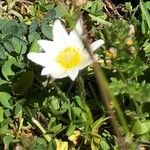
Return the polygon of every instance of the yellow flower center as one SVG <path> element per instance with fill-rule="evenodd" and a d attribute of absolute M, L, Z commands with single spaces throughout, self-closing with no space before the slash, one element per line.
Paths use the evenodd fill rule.
<path fill-rule="evenodd" d="M 79 64 L 80 64 L 81 60 L 81 57 L 79 53 L 79 50 L 75 48 L 72 47 L 68 47 L 66 48 L 62 51 L 60 52 L 56 58 L 57 63 L 61 65 L 63 68 L 67 70 L 68 69 L 72 68 Z"/>

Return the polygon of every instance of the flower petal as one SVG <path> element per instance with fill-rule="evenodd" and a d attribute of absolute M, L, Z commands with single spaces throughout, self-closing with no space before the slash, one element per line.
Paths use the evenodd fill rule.
<path fill-rule="evenodd" d="M 52 74 L 52 77 L 58 79 L 64 78 L 68 76 L 68 75 L 65 71 L 64 73 L 56 74 Z"/>
<path fill-rule="evenodd" d="M 63 78 L 67 76 L 68 76 L 64 69 L 55 62 L 56 61 L 51 60 L 49 64 L 42 70 L 41 75 L 53 76 L 51 77 L 55 78 Z"/>
<path fill-rule="evenodd" d="M 39 40 L 38 43 L 41 47 L 41 49 L 42 47 L 44 51 L 48 54 L 49 54 L 49 58 L 55 59 L 58 54 L 60 51 L 61 49 L 62 51 L 63 47 L 59 45 L 56 45 L 54 42 L 46 40 Z"/>
<path fill-rule="evenodd" d="M 52 76 L 53 78 L 58 79 L 63 78 L 68 76 L 69 75 L 65 72 L 60 72 L 62 71 L 58 72 L 60 71 L 57 72 L 55 69 L 55 71 L 51 68 L 50 67 L 47 67 L 43 68 L 43 69 L 41 73 L 41 75 Z"/>
<path fill-rule="evenodd" d="M 67 73 L 69 77 L 70 77 L 72 81 L 74 81 L 78 75 L 79 71 L 79 68 L 75 68 L 71 70 L 68 70 Z"/>
<path fill-rule="evenodd" d="M 60 20 L 56 20 L 54 23 L 53 30 L 53 41 L 57 43 L 55 44 L 64 45 L 68 42 L 68 40 L 69 36 L 67 32 L 63 26 Z"/>
<path fill-rule="evenodd" d="M 70 39 L 69 39 L 71 44 L 76 48 L 80 48 L 78 49 L 82 51 L 84 47 L 81 37 L 79 36 L 75 30 L 73 30 L 72 32 L 71 30 L 69 37 L 70 35 Z"/>
<path fill-rule="evenodd" d="M 47 66 L 49 62 L 49 58 L 47 54 L 45 53 L 39 53 L 31 52 L 27 54 L 27 58 L 31 60 L 33 62 L 42 66 Z"/>
<path fill-rule="evenodd" d="M 80 18 L 79 18 L 75 27 L 74 31 L 76 31 L 79 36 L 82 36 L 83 32 L 83 20 Z"/>
<path fill-rule="evenodd" d="M 38 40 L 38 43 L 43 50 L 48 53 L 49 53 L 54 50 L 54 43 L 52 41 L 44 40 Z"/>
<path fill-rule="evenodd" d="M 90 45 L 91 50 L 94 51 L 102 45 L 104 44 L 104 41 L 100 39 L 101 40 L 98 40 L 94 42 Z"/>
<path fill-rule="evenodd" d="M 93 61 L 90 56 L 86 58 L 85 58 L 83 62 L 81 63 L 79 67 L 80 69 L 81 70 L 94 63 L 93 62 Z M 94 56 L 93 54 L 94 60 L 95 63 L 98 59 L 98 55 L 96 53 Z"/>

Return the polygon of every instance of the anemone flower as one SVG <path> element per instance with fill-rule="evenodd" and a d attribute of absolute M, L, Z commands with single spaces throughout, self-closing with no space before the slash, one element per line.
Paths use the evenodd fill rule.
<path fill-rule="evenodd" d="M 82 41 L 83 36 L 82 21 L 83 20 L 79 19 L 74 29 L 68 34 L 61 22 L 60 20 L 56 20 L 54 23 L 53 28 L 53 41 L 45 40 L 39 40 L 38 43 L 40 46 L 44 51 L 45 52 L 39 53 L 33 52 L 29 52 L 27 56 L 31 61 L 42 66 L 43 66 L 43 68 L 41 74 L 42 75 L 50 76 L 56 79 L 64 78 L 68 76 L 73 80 L 75 80 L 78 75 L 79 71 L 91 64 L 94 62 L 92 60 Z M 90 45 L 90 48 L 92 52 L 101 46 L 104 42 L 104 41 L 100 39 L 94 42 Z M 96 61 L 98 59 L 98 55 L 94 54 L 93 55 Z"/>

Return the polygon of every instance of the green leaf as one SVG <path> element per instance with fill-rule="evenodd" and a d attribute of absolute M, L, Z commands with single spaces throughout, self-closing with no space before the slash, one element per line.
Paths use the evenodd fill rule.
<path fill-rule="evenodd" d="M 4 25 L 6 20 L 0 20 L 0 31 L 2 29 Z"/>
<path fill-rule="evenodd" d="M 9 76 L 13 76 L 14 74 L 14 73 L 11 68 L 12 65 L 16 62 L 15 59 L 14 59 L 10 57 L 7 61 L 5 61 L 4 65 L 2 67 L 2 73 L 5 78 L 5 79 L 9 80 Z"/>
<path fill-rule="evenodd" d="M 3 43 L 4 45 L 4 46 L 9 53 L 15 51 L 15 48 L 11 40 L 8 40 Z"/>
<path fill-rule="evenodd" d="M 6 55 L 4 47 L 1 45 L 0 46 L 0 59 L 6 59 Z"/>
<path fill-rule="evenodd" d="M 18 24 L 17 28 L 18 30 L 17 35 L 20 37 L 26 34 L 27 32 L 27 25 L 25 23 L 22 23 Z"/>
<path fill-rule="evenodd" d="M 35 16 L 36 10 L 35 6 L 33 5 L 29 5 L 27 11 L 30 15 Z"/>
<path fill-rule="evenodd" d="M 82 113 L 82 112 L 81 108 L 77 107 L 73 107 L 72 110 L 75 116 L 76 114 L 77 117 L 81 117 Z"/>
<path fill-rule="evenodd" d="M 4 92 L 0 92 L 0 101 L 3 106 L 7 108 L 12 108 L 12 107 L 9 102 L 9 100 L 11 97 L 12 96 L 8 93 Z"/>
<path fill-rule="evenodd" d="M 0 85 L 5 84 L 8 82 L 5 80 L 0 79 Z"/>
<path fill-rule="evenodd" d="M 0 129 L 0 137 L 5 134 L 11 134 L 11 130 L 10 130 L 9 126 L 12 121 L 10 118 L 6 118 L 1 124 Z M 8 130 L 8 128 L 9 128 L 9 129 Z"/>
<path fill-rule="evenodd" d="M 58 18 L 65 15 L 66 14 L 68 9 L 65 4 L 62 4 L 58 5 L 55 9 L 56 13 L 55 18 Z"/>
<path fill-rule="evenodd" d="M 62 129 L 62 124 L 61 123 L 57 125 L 56 125 L 50 129 L 50 133 L 51 132 L 55 133 Z"/>
<path fill-rule="evenodd" d="M 47 143 L 45 139 L 41 138 L 37 138 L 36 143 L 36 145 L 34 149 L 32 150 L 42 150 L 47 149 Z"/>
<path fill-rule="evenodd" d="M 34 40 L 32 43 L 30 48 L 30 52 L 39 52 L 40 51 L 40 47 L 38 43 L 37 44 L 37 40 Z"/>
<path fill-rule="evenodd" d="M 150 120 L 146 120 L 141 123 L 148 128 L 148 135 L 150 132 Z"/>
<path fill-rule="evenodd" d="M 15 117 L 19 118 L 20 117 L 22 116 L 22 106 L 18 103 L 16 103 L 15 108 Z"/>
<path fill-rule="evenodd" d="M 20 54 L 22 49 L 22 45 L 18 39 L 14 38 L 13 37 L 12 42 L 14 46 L 15 52 L 19 54 Z"/>
<path fill-rule="evenodd" d="M 53 109 L 58 111 L 60 108 L 60 103 L 58 98 L 54 96 L 52 96 L 51 99 L 50 104 L 51 106 L 49 107 L 53 108 Z"/>
<path fill-rule="evenodd" d="M 25 53 L 26 49 L 26 41 L 20 37 L 12 37 L 11 39 L 7 40 L 3 43 L 4 45 L 4 46 L 9 53 L 14 52 L 19 53 L 17 54 L 21 54 Z"/>
<path fill-rule="evenodd" d="M 54 9 L 55 4 L 52 2 L 53 3 L 49 3 L 45 5 L 44 4 L 44 8 L 48 11 Z"/>
<path fill-rule="evenodd" d="M 98 16 L 98 17 L 91 14 L 88 15 L 95 21 L 97 21 L 97 22 L 102 24 L 105 25 L 111 26 L 111 23 L 102 19 Z"/>
<path fill-rule="evenodd" d="M 4 112 L 5 115 L 8 119 L 12 114 L 11 112 L 10 109 L 5 109 Z"/>
<path fill-rule="evenodd" d="M 146 54 L 150 54 L 150 43 L 146 43 L 148 44 L 145 46 L 144 50 Z"/>
<path fill-rule="evenodd" d="M 150 32 L 150 14 L 147 9 L 144 2 L 143 2 L 143 0 L 140 0 L 140 6 L 142 11 L 142 19 L 143 19 L 143 21 L 145 20 L 147 24 Z M 147 31 L 145 30 L 145 25 L 144 24 L 142 24 L 142 27 L 144 29 L 143 31 L 144 34 Z M 144 23 L 144 22 L 143 22 Z"/>
<path fill-rule="evenodd" d="M 141 135 L 146 133 L 146 131 L 147 133 L 149 129 L 147 125 L 146 127 L 146 124 L 141 122 L 142 121 L 136 120 L 132 129 L 132 132 L 136 135 Z"/>
<path fill-rule="evenodd" d="M 4 111 L 3 107 L 0 107 L 0 123 L 4 120 L 3 115 L 4 115 Z"/>
<path fill-rule="evenodd" d="M 145 3 L 146 8 L 150 10 L 150 2 L 148 1 L 146 2 Z"/>
<path fill-rule="evenodd" d="M 100 150 L 100 146 L 101 140 L 100 138 L 93 137 L 91 141 L 91 150 Z"/>
<path fill-rule="evenodd" d="M 44 24 L 43 24 L 41 28 L 42 33 L 47 37 L 47 38 L 52 39 L 52 27 L 50 25 Z"/>
<path fill-rule="evenodd" d="M 2 31 L 3 35 L 4 33 L 7 34 L 11 34 L 16 35 L 17 31 L 18 33 L 17 27 L 18 23 L 17 20 L 12 20 L 8 21 L 8 19 L 6 22 L 6 19 L 4 25 L 3 23 Z"/>
<path fill-rule="evenodd" d="M 112 82 L 111 81 L 110 87 L 113 92 L 114 96 L 115 95 L 123 94 L 127 92 L 127 86 L 122 80 L 118 80 L 115 78 L 111 78 Z"/>
<path fill-rule="evenodd" d="M 37 20 L 33 20 L 35 21 L 32 21 L 32 23 L 29 28 L 30 33 L 35 32 L 36 28 L 37 29 L 39 22 Z"/>
<path fill-rule="evenodd" d="M 22 75 L 16 80 L 18 81 L 14 83 L 12 89 L 13 89 L 13 93 L 16 95 L 22 95 L 26 93 L 28 89 L 32 86 L 34 77 L 34 75 L 33 71 L 29 71 L 22 73 Z"/>
<path fill-rule="evenodd" d="M 56 118 L 55 117 L 51 117 L 49 122 L 48 125 L 48 130 L 53 127 L 56 123 Z"/>
<path fill-rule="evenodd" d="M 103 125 L 102 124 L 106 119 L 103 117 L 100 118 L 93 123 L 92 128 L 92 133 L 98 133 L 99 128 Z"/>
<path fill-rule="evenodd" d="M 107 150 L 110 149 L 110 148 L 107 142 L 103 137 L 100 142 L 101 147 L 103 150 Z"/>
<path fill-rule="evenodd" d="M 77 96 L 75 96 L 75 100 L 81 109 L 82 108 L 84 111 L 83 101 L 82 103 L 81 97 Z"/>
<path fill-rule="evenodd" d="M 74 131 L 75 131 L 76 125 L 75 125 L 72 123 L 71 123 L 68 128 L 67 132 L 66 133 L 67 136 L 73 135 Z"/>
<path fill-rule="evenodd" d="M 9 149 L 9 145 L 12 141 L 13 143 L 13 136 L 11 135 L 6 135 L 3 139 L 4 144 L 6 149 Z"/>
<path fill-rule="evenodd" d="M 40 40 L 41 39 L 40 35 L 36 32 L 35 31 L 33 32 L 30 34 L 29 33 L 28 39 L 30 43 L 36 40 Z"/>

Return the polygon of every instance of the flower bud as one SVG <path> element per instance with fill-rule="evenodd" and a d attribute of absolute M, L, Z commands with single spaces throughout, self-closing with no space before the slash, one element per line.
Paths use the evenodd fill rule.
<path fill-rule="evenodd" d="M 60 140 L 56 139 L 55 138 L 56 146 L 56 150 L 68 150 L 68 142 L 64 142 Z"/>
<path fill-rule="evenodd" d="M 130 25 L 129 26 L 129 30 L 128 35 L 133 35 L 135 32 L 135 28 L 132 24 Z"/>
<path fill-rule="evenodd" d="M 77 142 L 77 141 L 80 135 L 80 131 L 78 130 L 73 132 L 75 133 L 67 138 L 74 143 L 76 146 Z"/>
<path fill-rule="evenodd" d="M 133 46 L 132 45 L 129 49 L 130 53 L 134 54 L 136 52 L 136 48 Z"/>
<path fill-rule="evenodd" d="M 112 62 L 109 58 L 105 60 L 105 61 L 107 65 L 111 65 L 112 63 Z"/>
<path fill-rule="evenodd" d="M 104 60 L 100 58 L 98 61 L 100 64 L 104 64 Z"/>
<path fill-rule="evenodd" d="M 112 56 L 112 55 L 108 50 L 105 52 L 106 56 L 107 57 L 111 58 Z"/>
<path fill-rule="evenodd" d="M 117 49 L 113 47 L 110 47 L 109 49 L 109 53 L 110 53 L 112 58 L 115 59 L 117 56 Z"/>
<path fill-rule="evenodd" d="M 133 41 L 131 37 L 127 37 L 125 41 L 125 43 L 129 46 L 133 45 Z"/>

